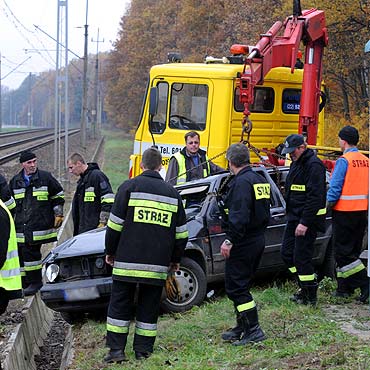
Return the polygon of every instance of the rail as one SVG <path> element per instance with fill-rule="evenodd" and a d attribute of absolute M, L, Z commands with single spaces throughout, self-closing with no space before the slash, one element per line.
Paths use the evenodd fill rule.
<path fill-rule="evenodd" d="M 38 137 L 29 138 L 22 140 L 2 145 L 0 145 L 0 150 L 7 148 L 10 148 L 22 145 L 23 144 L 39 140 L 43 141 L 41 142 L 27 147 L 28 150 L 34 150 L 51 144 L 54 142 L 54 133 L 42 135 Z M 17 150 L 4 156 L 0 157 L 0 164 L 4 164 L 18 157 L 24 148 Z M 69 131 L 68 135 L 71 136 L 78 134 L 80 131 L 80 129 L 77 129 Z M 53 137 L 52 139 L 43 140 L 49 137 Z M 65 133 L 63 133 L 62 137 L 65 137 Z"/>

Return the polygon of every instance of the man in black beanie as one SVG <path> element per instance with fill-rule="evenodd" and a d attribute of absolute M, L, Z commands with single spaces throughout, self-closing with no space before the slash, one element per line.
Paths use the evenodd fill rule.
<path fill-rule="evenodd" d="M 28 285 L 24 291 L 25 295 L 31 295 L 36 293 L 42 286 L 41 272 L 42 266 L 42 258 L 40 249 L 42 244 L 52 242 L 57 240 L 57 228 L 61 226 L 63 219 L 64 194 L 62 186 L 49 172 L 37 169 L 37 157 L 32 151 L 23 151 L 20 156 L 20 162 L 23 169 L 10 180 L 9 186 L 16 203 L 15 224 L 18 246 L 20 251 L 21 267 L 21 271 L 25 286 Z"/>
<path fill-rule="evenodd" d="M 337 289 L 334 296 L 341 297 L 348 297 L 352 295 L 356 288 L 360 288 L 361 294 L 357 299 L 363 303 L 367 302 L 369 297 L 369 281 L 365 265 L 362 262 L 359 257 L 361 252 L 363 239 L 367 223 L 369 175 L 369 158 L 359 152 L 356 146 L 359 140 L 359 134 L 356 128 L 352 126 L 345 126 L 339 132 L 339 144 L 343 154 L 337 161 L 330 182 L 330 186 L 327 196 L 328 205 L 332 207 L 332 220 L 335 255 L 337 266 Z"/>

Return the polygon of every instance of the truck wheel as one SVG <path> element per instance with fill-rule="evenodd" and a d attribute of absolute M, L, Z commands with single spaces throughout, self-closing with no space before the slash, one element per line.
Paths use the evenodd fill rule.
<path fill-rule="evenodd" d="M 318 268 L 318 280 L 321 281 L 324 277 L 328 277 L 332 279 L 335 279 L 336 275 L 335 270 L 336 264 L 335 260 L 334 251 L 333 241 L 334 240 L 330 239 L 325 252 L 325 256 L 323 262 Z"/>
<path fill-rule="evenodd" d="M 202 303 L 205 297 L 207 284 L 206 276 L 202 268 L 192 259 L 186 257 L 182 259 L 180 266 L 180 271 L 176 272 L 175 276 L 180 288 L 180 298 L 176 301 L 168 299 L 167 297 L 161 302 L 161 308 L 163 312 L 183 312 L 188 310 L 195 305 L 198 305 Z"/>

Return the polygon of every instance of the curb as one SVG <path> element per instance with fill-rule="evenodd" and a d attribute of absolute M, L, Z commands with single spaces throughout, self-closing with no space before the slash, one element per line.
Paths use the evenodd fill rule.
<path fill-rule="evenodd" d="M 5 359 L 3 365 L 3 370 L 37 370 L 34 360 L 34 355 L 39 353 L 39 349 L 49 330 L 54 316 L 54 312 L 46 307 L 40 298 L 39 293 L 38 293 L 27 301 L 22 311 L 24 317 L 22 323 L 18 324 L 14 332 L 11 336 L 6 346 L 7 357 Z"/>

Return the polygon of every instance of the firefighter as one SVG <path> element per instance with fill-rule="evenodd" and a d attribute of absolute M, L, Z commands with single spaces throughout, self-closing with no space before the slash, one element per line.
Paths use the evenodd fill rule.
<path fill-rule="evenodd" d="M 20 268 L 15 228 L 13 218 L 5 204 L 0 199 L 0 227 L 1 231 L 0 246 L 0 315 L 5 312 L 9 302 L 9 300 L 22 297 L 22 288 Z"/>
<path fill-rule="evenodd" d="M 75 235 L 100 227 L 104 227 L 108 220 L 110 210 L 114 201 L 114 196 L 111 185 L 108 178 L 99 168 L 98 163 L 86 163 L 83 157 L 78 153 L 74 153 L 68 158 L 67 165 L 70 173 L 80 177 L 78 181 L 72 204 L 72 215 L 74 226 L 74 235 Z"/>
<path fill-rule="evenodd" d="M 42 286 L 41 273 L 42 266 L 41 244 L 52 242 L 57 240 L 57 230 L 61 225 L 63 221 L 63 216 L 64 194 L 62 186 L 49 172 L 38 169 L 36 155 L 30 151 L 23 151 L 20 156 L 20 162 L 23 169 L 10 180 L 9 187 L 16 202 L 15 225 L 20 253 L 21 264 L 24 264 L 25 283 L 27 286 L 24 291 L 24 295 L 31 295 L 36 293 Z"/>
<path fill-rule="evenodd" d="M 284 233 L 281 251 L 281 255 L 290 272 L 297 276 L 300 288 L 291 299 L 298 304 L 308 304 L 316 307 L 317 301 L 317 290 L 318 286 L 312 262 L 312 258 L 314 250 L 314 244 L 318 231 L 325 231 L 326 199 L 326 185 L 325 168 L 322 162 L 318 159 L 313 150 L 308 148 L 303 136 L 293 133 L 286 138 L 282 154 L 289 153 L 292 163 L 286 181 L 285 188 L 287 224 Z"/>
<path fill-rule="evenodd" d="M 350 297 L 356 288 L 361 288 L 361 294 L 357 299 L 364 303 L 368 301 L 369 295 L 369 281 L 367 275 L 366 268 L 359 258 L 362 248 L 362 244 L 367 223 L 368 197 L 369 175 L 369 158 L 359 152 L 356 146 L 359 140 L 359 134 L 356 128 L 351 126 L 346 126 L 339 131 L 339 144 L 343 154 L 337 161 L 330 181 L 330 185 L 327 196 L 328 205 L 332 207 L 332 217 L 335 257 L 337 265 L 337 289 L 334 296 L 341 297 Z"/>
<path fill-rule="evenodd" d="M 224 169 L 216 165 L 212 162 L 208 160 L 205 150 L 200 149 L 200 137 L 198 133 L 192 130 L 184 135 L 186 145 L 182 150 L 176 153 L 171 157 L 166 174 L 166 181 L 173 185 L 181 184 L 192 180 L 204 178 L 212 174 L 225 171 Z"/>
<path fill-rule="evenodd" d="M 14 216 L 16 204 L 14 199 L 11 194 L 9 187 L 6 180 L 4 176 L 0 174 L 0 198 L 11 212 Z"/>
<path fill-rule="evenodd" d="M 111 349 L 103 361 L 108 362 L 120 362 L 126 359 L 124 351 L 126 345 L 130 322 L 134 317 L 134 296 L 138 284 L 138 301 L 136 311 L 136 322 L 133 346 L 137 360 L 144 359 L 151 355 L 157 332 L 157 323 L 161 294 L 169 271 L 177 271 L 188 237 L 185 213 L 180 195 L 172 186 L 164 182 L 159 173 L 163 157 L 155 147 L 145 150 L 142 157 L 141 168 L 144 172 L 140 175 L 123 183 L 120 187 L 116 196 L 108 222 L 105 242 L 106 262 L 113 266 L 113 284 L 107 319 L 107 346 Z"/>
<path fill-rule="evenodd" d="M 226 156 L 229 164 L 229 169 L 236 176 L 228 186 L 228 190 L 224 200 L 227 217 L 227 227 L 226 238 L 221 246 L 221 253 L 225 260 L 225 286 L 227 295 L 234 305 L 237 319 L 237 326 L 223 333 L 221 339 L 234 342 L 232 344 L 238 346 L 253 342 L 259 342 L 266 338 L 259 324 L 256 304 L 250 291 L 252 279 L 259 264 L 265 245 L 265 230 L 269 221 L 270 185 L 263 176 L 253 171 L 250 165 L 250 156 L 248 148 L 241 144 L 233 144 L 228 148 Z"/>

